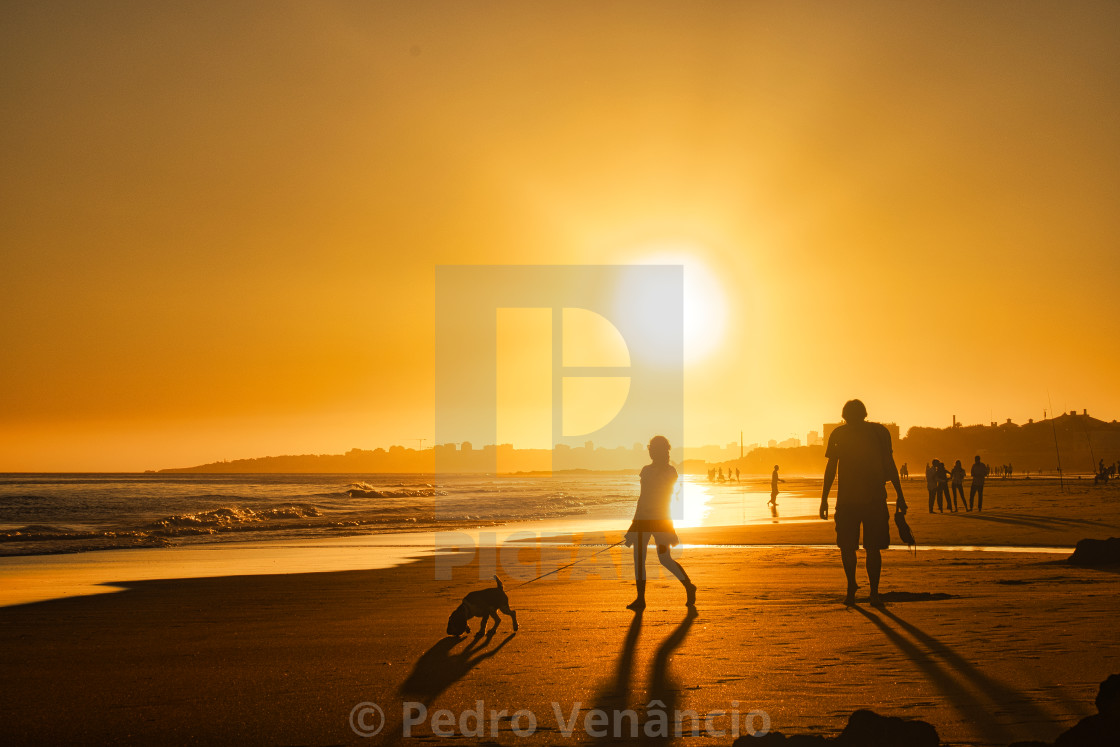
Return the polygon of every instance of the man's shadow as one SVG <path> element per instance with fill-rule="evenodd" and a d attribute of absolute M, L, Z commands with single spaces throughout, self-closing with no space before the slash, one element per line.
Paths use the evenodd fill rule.
<path fill-rule="evenodd" d="M 497 654 L 515 635 L 511 632 L 494 648 L 485 650 L 495 636 L 493 632 L 482 636 L 476 636 L 459 652 L 453 654 L 453 649 L 464 639 L 454 636 L 449 636 L 442 639 L 425 652 L 417 661 L 412 671 L 398 689 L 398 695 L 415 698 L 428 706 L 442 693 L 483 661 Z"/>
<path fill-rule="evenodd" d="M 867 618 L 912 662 L 916 665 L 947 699 L 964 721 L 974 724 L 987 741 L 1000 744 L 1011 742 L 1016 738 L 1007 727 L 997 722 L 993 717 L 997 711 L 1012 712 L 1016 721 L 1049 724 L 1054 720 L 1041 709 L 1025 694 L 985 674 L 950 647 L 887 609 L 878 609 L 879 613 L 896 624 L 909 638 L 890 625 L 877 614 L 856 605 L 851 608 Z"/>
<path fill-rule="evenodd" d="M 1110 524 L 1100 521 L 1041 516 L 1028 514 L 1017 514 L 1010 516 L 1004 514 L 961 512 L 956 513 L 958 519 L 966 520 L 999 523 L 1053 531 L 1058 531 L 1074 529 L 1084 526 L 1093 527 L 1104 527 L 1115 528 L 1115 525 Z"/>

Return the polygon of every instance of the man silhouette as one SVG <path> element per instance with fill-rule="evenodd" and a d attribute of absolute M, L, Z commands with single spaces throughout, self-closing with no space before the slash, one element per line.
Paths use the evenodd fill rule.
<path fill-rule="evenodd" d="M 984 482 L 990 471 L 988 466 L 982 462 L 980 456 L 976 455 L 971 471 L 972 480 L 970 488 L 970 492 L 968 508 L 971 511 L 974 506 L 979 513 L 982 509 Z"/>
<path fill-rule="evenodd" d="M 857 551 L 862 526 L 871 604 L 880 607 L 879 585 L 881 570 L 881 550 L 890 546 L 889 515 L 885 483 L 890 480 L 896 492 L 896 511 L 905 514 L 907 509 L 897 468 L 894 462 L 890 434 L 883 425 L 866 421 L 867 411 L 861 400 L 851 400 L 844 405 L 842 415 L 844 422 L 831 433 L 826 451 L 827 464 L 825 474 L 819 515 L 822 520 L 828 519 L 828 499 L 833 482 L 840 473 L 835 515 L 836 535 L 847 583 L 847 591 L 844 601 L 848 606 L 855 603 Z"/>
<path fill-rule="evenodd" d="M 943 513 L 943 500 L 948 506 L 952 513 L 953 507 L 950 501 L 949 484 L 949 474 L 943 462 L 935 459 L 933 462 L 933 471 L 935 483 L 936 499 L 939 512 Z"/>
<path fill-rule="evenodd" d="M 779 482 L 786 482 L 779 477 L 779 465 L 775 465 L 771 477 L 771 495 L 769 504 L 777 505 L 776 503 L 776 499 L 779 492 L 778 485 Z"/>

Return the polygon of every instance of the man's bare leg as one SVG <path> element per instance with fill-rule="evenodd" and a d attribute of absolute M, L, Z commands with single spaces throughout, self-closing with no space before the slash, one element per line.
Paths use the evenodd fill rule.
<path fill-rule="evenodd" d="M 854 604 L 855 600 L 855 594 L 857 587 L 855 576 L 856 576 L 856 551 L 853 547 L 852 549 L 841 549 L 841 554 L 842 562 L 847 581 L 847 592 L 844 603 L 848 605 Z"/>
<path fill-rule="evenodd" d="M 872 605 L 878 605 L 882 603 L 879 596 L 879 584 L 880 580 L 882 563 L 881 552 L 879 549 L 866 549 L 866 563 L 867 571 L 870 587 L 870 601 Z"/>

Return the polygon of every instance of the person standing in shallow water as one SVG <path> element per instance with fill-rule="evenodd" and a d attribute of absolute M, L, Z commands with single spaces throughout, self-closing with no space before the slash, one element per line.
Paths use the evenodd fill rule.
<path fill-rule="evenodd" d="M 881 550 L 890 546 L 889 513 L 885 483 L 890 481 L 896 492 L 896 511 L 905 515 L 907 509 L 897 468 L 895 464 L 889 431 L 883 425 L 866 421 L 867 411 L 861 400 L 851 400 L 844 405 L 842 412 L 844 423 L 836 428 L 830 435 L 826 452 L 827 461 L 819 515 L 826 521 L 828 517 L 828 500 L 833 482 L 839 476 L 835 516 L 837 541 L 847 582 L 847 592 L 843 603 L 855 604 L 857 552 L 862 527 L 871 605 L 882 606 L 879 589 L 882 562 Z"/>
<path fill-rule="evenodd" d="M 632 523 L 625 536 L 625 545 L 633 547 L 637 598 L 626 607 L 636 611 L 644 609 L 646 580 L 645 570 L 646 550 L 651 537 L 656 547 L 659 561 L 681 582 L 686 591 L 686 605 L 695 606 L 696 588 L 681 565 L 671 556 L 670 547 L 680 544 L 670 514 L 670 503 L 678 477 L 676 470 L 669 462 L 670 444 L 664 436 L 654 436 L 648 446 L 651 463 L 642 469 L 640 475 L 641 489 Z"/>
<path fill-rule="evenodd" d="M 784 480 L 779 477 L 779 465 L 775 465 L 771 477 L 771 495 L 769 504 L 776 505 L 776 499 L 779 492 L 778 485 L 779 482 L 784 482 Z"/>

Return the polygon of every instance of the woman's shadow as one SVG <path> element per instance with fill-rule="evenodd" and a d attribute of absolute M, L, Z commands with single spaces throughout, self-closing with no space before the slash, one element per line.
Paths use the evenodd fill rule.
<path fill-rule="evenodd" d="M 594 708 L 604 712 L 609 720 L 605 725 L 606 735 L 597 741 L 613 744 L 620 739 L 638 738 L 647 741 L 644 725 L 649 715 L 642 710 L 645 703 L 631 704 L 633 685 L 633 673 L 637 644 L 643 619 L 641 611 L 635 614 L 625 635 L 612 680 L 603 687 L 594 699 Z M 671 721 L 679 704 L 680 685 L 671 677 L 669 664 L 672 656 L 684 641 L 698 614 L 695 608 L 690 608 L 686 616 L 660 645 L 654 655 L 650 673 L 649 688 L 650 702 L 661 701 L 664 711 L 670 718 L 670 736 L 663 740 L 655 738 L 651 741 L 668 741 L 676 734 L 676 725 Z"/>
<path fill-rule="evenodd" d="M 623 642 L 622 649 L 616 662 L 614 677 L 599 693 L 595 699 L 596 707 L 608 713 L 623 710 L 627 708 L 631 687 L 632 675 L 637 643 L 642 625 L 643 615 L 642 611 L 636 611 L 632 619 Z"/>
<path fill-rule="evenodd" d="M 417 661 L 412 671 L 398 689 L 398 695 L 416 698 L 426 706 L 430 705 L 438 696 L 463 677 L 484 660 L 497 654 L 515 635 L 511 632 L 494 648 L 486 649 L 495 636 L 492 632 L 486 635 L 474 637 L 461 651 L 453 654 L 453 650 L 463 639 L 456 636 L 449 636 L 442 639 L 425 652 Z"/>
<path fill-rule="evenodd" d="M 666 737 L 656 737 L 649 739 L 651 743 L 668 742 L 675 737 L 678 728 L 682 729 L 682 736 L 699 736 L 691 732 L 695 729 L 695 724 L 687 724 L 688 731 L 684 733 L 685 723 L 678 725 L 675 721 L 675 715 L 680 706 L 681 685 L 672 675 L 669 664 L 672 656 L 683 643 L 699 613 L 694 607 L 690 607 L 684 619 L 661 644 L 655 653 L 651 669 L 649 690 L 651 703 L 659 700 L 663 705 L 662 711 L 669 716 L 670 734 Z"/>

